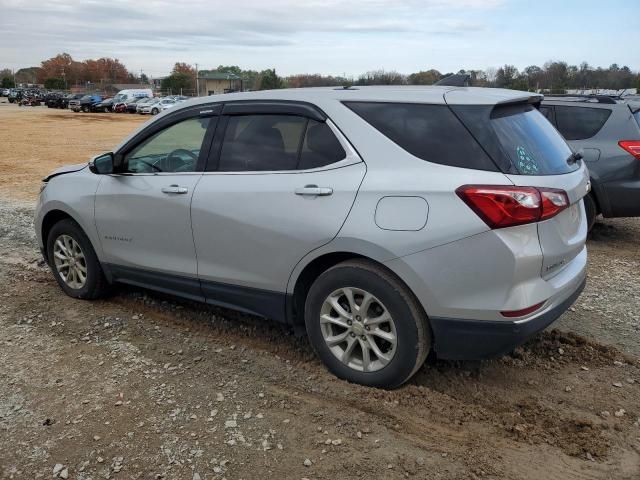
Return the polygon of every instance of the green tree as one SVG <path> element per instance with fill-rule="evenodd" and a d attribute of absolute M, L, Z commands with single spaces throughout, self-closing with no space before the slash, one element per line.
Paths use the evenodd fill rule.
<path fill-rule="evenodd" d="M 55 90 L 60 90 L 65 89 L 65 83 L 64 79 L 60 78 L 47 78 L 44 82 L 44 86 L 46 89 Z"/>
<path fill-rule="evenodd" d="M 426 71 L 422 71 L 415 73 L 410 74 L 408 78 L 408 83 L 412 85 L 431 85 L 438 81 L 442 78 L 442 74 L 437 70 L 431 69 Z"/>
<path fill-rule="evenodd" d="M 0 82 L 0 87 L 3 88 L 14 88 L 15 84 L 12 77 L 7 76 L 3 76 Z"/>
<path fill-rule="evenodd" d="M 258 90 L 266 90 L 279 89 L 284 87 L 284 83 L 282 79 L 278 76 L 275 69 L 268 69 L 261 72 L 259 81 L 258 86 L 259 84 Z"/>
<path fill-rule="evenodd" d="M 173 94 L 178 94 L 181 92 L 185 93 L 188 91 L 193 89 L 193 78 L 190 74 L 184 73 L 174 73 L 169 76 L 164 78 L 161 82 L 161 89 L 164 90 L 169 91 Z"/>

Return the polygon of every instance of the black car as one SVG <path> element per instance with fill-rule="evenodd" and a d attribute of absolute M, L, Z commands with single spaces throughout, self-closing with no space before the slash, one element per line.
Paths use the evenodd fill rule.
<path fill-rule="evenodd" d="M 100 102 L 92 106 L 92 111 L 97 112 L 112 112 L 113 110 L 113 105 L 114 101 L 113 98 L 108 98 L 110 99 L 105 99 Z"/>
<path fill-rule="evenodd" d="M 57 92 L 51 92 L 46 95 L 44 99 L 45 103 L 48 108 L 64 108 L 62 107 L 64 96 L 64 94 Z"/>
<path fill-rule="evenodd" d="M 148 100 L 148 97 L 139 97 L 134 99 L 126 104 L 126 108 L 128 113 L 136 113 L 137 111 L 137 105 L 139 102 Z"/>

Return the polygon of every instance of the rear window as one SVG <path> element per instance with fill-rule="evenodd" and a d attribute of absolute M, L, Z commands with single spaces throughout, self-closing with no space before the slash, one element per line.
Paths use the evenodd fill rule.
<path fill-rule="evenodd" d="M 473 137 L 446 105 L 364 102 L 345 102 L 346 106 L 387 137 L 406 151 L 423 160 L 444 165 L 482 170 L 498 171 L 496 166 Z"/>
<path fill-rule="evenodd" d="M 562 106 L 556 105 L 555 108 L 556 121 L 558 130 L 562 133 L 566 140 L 581 140 L 590 138 L 597 134 L 606 122 L 611 114 L 611 110 L 605 109 L 584 107 Z"/>
<path fill-rule="evenodd" d="M 566 143 L 550 123 L 537 109 L 530 105 L 518 105 L 516 106 L 499 107 L 492 110 L 490 122 L 500 145 L 519 174 L 526 175 L 546 175 L 563 174 L 576 170 L 580 166 L 567 163 L 567 159 L 571 156 L 572 152 Z"/>

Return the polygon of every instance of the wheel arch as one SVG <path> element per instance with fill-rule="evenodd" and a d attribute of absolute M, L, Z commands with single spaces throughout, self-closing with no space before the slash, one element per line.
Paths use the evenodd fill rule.
<path fill-rule="evenodd" d="M 287 317 L 292 325 L 304 325 L 304 308 L 308 292 L 312 284 L 323 272 L 336 265 L 345 261 L 358 259 L 367 261 L 385 270 L 395 277 L 416 299 L 418 305 L 424 310 L 422 303 L 416 296 L 411 287 L 397 273 L 384 263 L 385 258 L 377 255 L 355 250 L 339 250 L 335 251 L 329 251 L 318 254 L 302 265 L 303 261 L 299 263 L 290 280 L 287 298 Z"/>

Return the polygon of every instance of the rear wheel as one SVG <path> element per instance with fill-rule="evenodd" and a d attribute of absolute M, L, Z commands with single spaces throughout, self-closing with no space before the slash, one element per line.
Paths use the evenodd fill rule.
<path fill-rule="evenodd" d="M 340 378 L 363 385 L 387 388 L 395 388 L 407 381 L 422 365 L 430 349 L 431 341 L 426 315 L 411 292 L 392 273 L 369 261 L 354 260 L 341 263 L 321 274 L 311 287 L 305 304 L 305 320 L 307 332 L 313 347 L 330 371 Z"/>
<path fill-rule="evenodd" d="M 89 107 L 85 105 L 86 106 L 82 106 L 81 110 L 85 113 L 88 113 L 89 111 Z"/>
<path fill-rule="evenodd" d="M 590 193 L 584 197 L 584 203 L 587 220 L 588 231 L 591 231 L 595 223 L 598 213 L 597 206 L 593 197 L 591 193 Z"/>
<path fill-rule="evenodd" d="M 49 264 L 60 287 L 70 296 L 75 298 L 92 299 L 102 296 L 108 292 L 108 285 L 97 257 L 89 239 L 76 222 L 70 219 L 65 219 L 55 224 L 50 231 L 47 241 L 47 253 Z"/>

